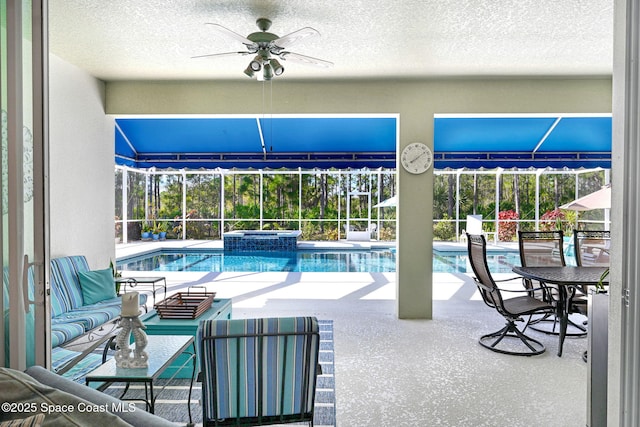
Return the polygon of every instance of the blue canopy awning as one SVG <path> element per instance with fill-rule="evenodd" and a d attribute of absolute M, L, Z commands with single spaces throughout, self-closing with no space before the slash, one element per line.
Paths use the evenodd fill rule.
<path fill-rule="evenodd" d="M 398 117 L 377 115 L 369 117 L 337 116 L 238 117 L 195 116 L 119 117 L 115 119 L 116 127 L 115 145 L 116 163 L 141 168 L 262 168 L 395 168 L 398 131 Z M 611 167 L 611 114 L 554 115 L 550 114 L 506 115 L 436 115 L 434 119 L 434 158 L 435 168 L 541 168 Z"/>
<path fill-rule="evenodd" d="M 494 168 L 499 167 L 574 168 L 611 167 L 612 118 L 610 114 L 593 114 L 586 115 L 437 115 L 434 120 L 434 160 L 437 168 Z"/>
<path fill-rule="evenodd" d="M 330 168 L 395 167 L 397 128 L 396 117 L 246 117 L 228 118 L 206 117 L 160 117 L 156 118 L 116 118 L 116 163 L 143 168 L 152 167 L 192 168 L 298 168 Z"/>

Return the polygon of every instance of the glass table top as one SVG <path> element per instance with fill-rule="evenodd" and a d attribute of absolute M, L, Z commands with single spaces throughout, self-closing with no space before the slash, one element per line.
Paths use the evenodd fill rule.
<path fill-rule="evenodd" d="M 192 344 L 194 340 L 194 336 L 178 335 L 148 335 L 148 343 L 145 350 L 148 355 L 148 368 L 117 368 L 114 357 L 85 376 L 87 381 L 100 381 L 109 380 L 113 381 L 117 379 L 124 381 L 143 381 L 157 378 L 176 358 Z"/>

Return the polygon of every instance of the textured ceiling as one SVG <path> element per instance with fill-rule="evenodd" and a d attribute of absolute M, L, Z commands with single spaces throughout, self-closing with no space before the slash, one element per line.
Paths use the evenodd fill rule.
<path fill-rule="evenodd" d="M 249 56 L 227 57 L 212 59 L 191 59 L 197 55 L 243 50 L 244 46 L 239 42 L 216 34 L 205 22 L 217 23 L 243 35 L 258 31 L 254 20 L 264 16 L 274 21 L 270 31 L 281 36 L 307 26 L 317 29 L 322 36 L 305 40 L 288 50 L 330 61 L 336 65 L 329 69 L 319 69 L 292 62 L 284 63 L 286 71 L 279 79 L 401 78 L 455 76 L 604 76 L 612 73 L 613 29 L 613 0 L 320 0 L 109 0 L 50 0 L 50 52 L 104 80 L 141 79 L 248 79 L 242 72 L 249 62 Z"/>

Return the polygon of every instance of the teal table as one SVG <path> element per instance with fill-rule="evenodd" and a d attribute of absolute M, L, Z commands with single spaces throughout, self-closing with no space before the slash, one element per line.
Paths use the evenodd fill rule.
<path fill-rule="evenodd" d="M 191 395 L 194 375 L 197 368 L 194 344 L 194 338 L 190 336 L 167 335 L 165 336 L 148 336 L 148 342 L 145 350 L 149 356 L 147 368 L 120 368 L 116 366 L 115 358 L 112 358 L 86 375 L 85 382 L 88 386 L 93 382 L 99 382 L 98 390 L 103 391 L 113 383 L 120 382 L 126 383 L 125 389 L 120 397 L 121 400 L 141 400 L 145 402 L 147 411 L 154 413 L 156 396 L 154 392 L 154 382 L 163 375 L 168 368 L 173 366 L 179 358 L 185 355 L 189 356 L 180 367 L 190 372 L 191 384 L 189 392 L 189 402 Z M 131 383 L 145 383 L 145 399 L 126 399 L 125 396 Z M 190 405 L 188 404 L 189 419 L 191 424 L 191 414 Z M 177 374 L 180 370 L 174 370 Z M 192 362 L 191 366 L 187 365 Z"/>
<path fill-rule="evenodd" d="M 212 306 L 200 316 L 194 319 L 161 319 L 156 311 L 152 310 L 140 317 L 141 320 L 145 326 L 145 332 L 148 336 L 161 335 L 182 335 L 195 337 L 200 320 L 231 319 L 232 313 L 232 304 L 231 299 L 214 299 Z M 184 363 L 191 355 L 188 352 L 177 358 L 171 366 L 166 369 L 160 378 L 167 378 L 171 377 L 180 378 L 191 378 L 192 372 Z"/>

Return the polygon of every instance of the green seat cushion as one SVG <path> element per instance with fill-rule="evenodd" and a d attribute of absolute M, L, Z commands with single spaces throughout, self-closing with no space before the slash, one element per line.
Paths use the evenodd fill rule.
<path fill-rule="evenodd" d="M 84 305 L 94 304 L 104 300 L 115 298 L 117 296 L 115 290 L 115 282 L 111 268 L 107 268 L 102 270 L 96 270 L 84 272 L 79 271 L 78 274 L 82 291 Z"/>

